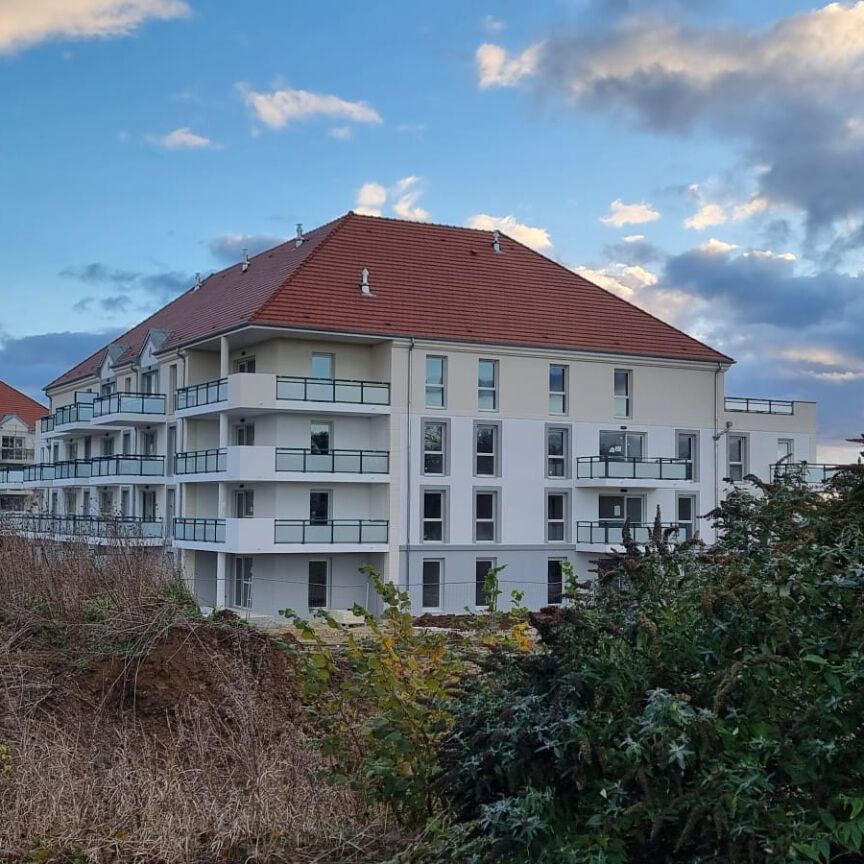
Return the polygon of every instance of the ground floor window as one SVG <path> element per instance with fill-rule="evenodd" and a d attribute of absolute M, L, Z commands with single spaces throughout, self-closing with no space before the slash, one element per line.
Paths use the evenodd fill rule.
<path fill-rule="evenodd" d="M 439 560 L 424 560 L 422 570 L 422 602 L 423 608 L 440 608 L 441 604 L 441 578 L 442 562 Z"/>
<path fill-rule="evenodd" d="M 475 606 L 480 607 L 484 607 L 488 605 L 488 601 L 485 584 L 487 576 L 490 570 L 495 568 L 495 559 L 478 559 L 475 563 Z"/>
<path fill-rule="evenodd" d="M 308 569 L 308 606 L 310 609 L 317 608 L 323 608 L 327 606 L 328 598 L 328 561 L 310 561 Z"/>
<path fill-rule="evenodd" d="M 563 580 L 562 559 L 549 559 L 547 562 L 547 603 L 551 605 L 560 604 L 563 597 Z"/>
<path fill-rule="evenodd" d="M 237 557 L 234 561 L 234 606 L 237 608 L 242 608 L 246 609 L 251 608 L 252 592 L 252 557 Z"/>

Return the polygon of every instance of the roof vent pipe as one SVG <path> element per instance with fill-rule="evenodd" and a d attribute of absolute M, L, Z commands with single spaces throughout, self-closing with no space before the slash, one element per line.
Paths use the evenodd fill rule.
<path fill-rule="evenodd" d="M 498 229 L 493 232 L 493 238 L 492 242 L 493 250 L 497 253 L 501 253 L 500 232 Z"/>
<path fill-rule="evenodd" d="M 243 257 L 241 265 L 241 272 L 246 272 L 249 267 L 250 261 L 247 249 L 243 248 Z"/>
<path fill-rule="evenodd" d="M 303 243 L 305 238 L 303 232 L 303 228 L 302 223 L 297 223 L 296 230 L 295 247 L 299 247 Z"/>
<path fill-rule="evenodd" d="M 195 285 L 193 290 L 197 291 L 201 287 L 202 283 L 201 274 L 197 272 L 195 274 Z"/>
<path fill-rule="evenodd" d="M 370 272 L 368 267 L 363 267 L 361 271 L 361 281 L 360 286 L 362 295 L 372 296 L 372 291 L 371 286 L 369 283 L 369 278 Z"/>

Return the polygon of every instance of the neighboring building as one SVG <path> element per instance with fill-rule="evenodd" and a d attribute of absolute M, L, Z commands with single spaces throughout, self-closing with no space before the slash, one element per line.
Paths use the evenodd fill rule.
<path fill-rule="evenodd" d="M 48 408 L 0 380 L 0 514 L 10 511 L 22 511 L 30 509 L 34 498 L 34 491 L 23 487 L 24 468 L 34 463 L 36 423 L 48 413 Z"/>
<path fill-rule="evenodd" d="M 500 233 L 361 216 L 351 214 L 211 276 L 46 387 L 53 413 L 40 424 L 39 463 L 25 485 L 41 490 L 47 515 L 20 522 L 34 536 L 63 537 L 75 532 L 102 543 L 118 530 L 181 553 L 185 572 L 203 604 L 272 615 L 284 607 L 344 609 L 370 601 L 368 580 L 358 569 L 367 562 L 410 592 L 415 609 L 461 610 L 482 604 L 482 580 L 490 565 L 507 565 L 500 577 L 505 596 L 518 587 L 533 608 L 560 599 L 563 559 L 586 577 L 594 561 L 619 544 L 625 518 L 638 539 L 645 539 L 659 506 L 663 522 L 712 542 L 711 522 L 700 517 L 750 471 L 767 478 L 777 460 L 815 460 L 816 420 L 813 403 L 726 398 L 723 376 L 734 361 Z"/>

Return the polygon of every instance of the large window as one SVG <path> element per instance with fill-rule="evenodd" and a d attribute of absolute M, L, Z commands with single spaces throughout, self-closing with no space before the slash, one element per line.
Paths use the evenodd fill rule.
<path fill-rule="evenodd" d="M 443 542 L 445 535 L 445 519 L 446 493 L 442 490 L 429 490 L 423 492 L 422 535 L 424 542 Z"/>
<path fill-rule="evenodd" d="M 793 460 L 794 454 L 794 440 L 789 438 L 780 438 L 778 441 L 777 462 L 788 464 Z"/>
<path fill-rule="evenodd" d="M 311 359 L 311 377 L 318 379 L 334 379 L 335 358 L 333 354 L 327 353 L 313 353 Z"/>
<path fill-rule="evenodd" d="M 499 428 L 497 424 L 477 423 L 475 427 L 475 476 L 498 476 Z"/>
<path fill-rule="evenodd" d="M 676 520 L 679 530 L 685 539 L 689 539 L 694 536 L 696 529 L 696 496 L 682 495 L 677 497 L 676 507 L 677 509 Z"/>
<path fill-rule="evenodd" d="M 256 358 L 253 356 L 245 356 L 236 359 L 233 364 L 235 373 L 254 373 L 256 370 Z"/>
<path fill-rule="evenodd" d="M 312 421 L 310 425 L 310 449 L 313 454 L 329 454 L 331 448 L 332 434 L 332 424 L 328 422 Z"/>
<path fill-rule="evenodd" d="M 747 440 L 745 436 L 741 435 L 729 435 L 727 444 L 728 450 L 728 476 L 731 481 L 736 482 L 742 481 L 747 472 Z"/>
<path fill-rule="evenodd" d="M 687 479 L 697 479 L 697 471 L 698 439 L 697 433 L 685 432 L 678 432 L 676 436 L 677 452 L 677 458 L 683 460 L 687 463 L 686 476 Z"/>
<path fill-rule="evenodd" d="M 552 478 L 562 478 L 568 476 L 568 428 L 548 427 L 546 431 L 546 476 Z"/>
<path fill-rule="evenodd" d="M 498 410 L 498 397 L 497 393 L 498 383 L 498 362 L 494 360 L 482 359 L 478 361 L 478 408 L 482 410 Z"/>
<path fill-rule="evenodd" d="M 328 598 L 328 563 L 325 559 L 316 561 L 310 561 L 308 565 L 308 606 L 310 609 L 327 607 Z"/>
<path fill-rule="evenodd" d="M 423 608 L 429 608 L 436 609 L 441 607 L 441 581 L 442 562 L 439 560 L 424 560 L 422 570 L 422 602 Z"/>
<path fill-rule="evenodd" d="M 424 421 L 423 426 L 423 473 L 427 475 L 444 475 L 446 471 L 446 423 L 437 421 Z"/>
<path fill-rule="evenodd" d="M 255 426 L 251 423 L 242 423 L 235 426 L 234 431 L 234 440 L 236 445 L 241 446 L 253 446 L 255 442 Z"/>
<path fill-rule="evenodd" d="M 497 534 L 497 520 L 498 500 L 497 491 L 477 491 L 475 495 L 475 521 L 474 540 L 480 542 L 495 542 Z"/>
<path fill-rule="evenodd" d="M 250 557 L 238 557 L 234 559 L 234 578 L 233 605 L 238 608 L 242 608 L 246 609 L 251 608 L 252 602 L 252 565 L 253 559 Z"/>
<path fill-rule="evenodd" d="M 238 518 L 252 518 L 254 515 L 254 490 L 250 489 L 241 489 L 235 491 L 235 516 Z"/>
<path fill-rule="evenodd" d="M 142 386 L 142 392 L 146 394 L 155 394 L 159 393 L 159 369 L 147 372 L 142 374 L 141 378 Z"/>
<path fill-rule="evenodd" d="M 598 501 L 598 517 L 600 521 L 612 525 L 623 525 L 625 520 L 629 520 L 631 524 L 636 523 L 640 524 L 644 522 L 644 499 L 640 496 L 610 495 L 600 495 Z"/>
<path fill-rule="evenodd" d="M 639 433 L 619 431 L 600 431 L 600 456 L 611 458 L 619 457 L 630 458 L 642 458 L 644 454 L 644 443 L 645 437 L 643 433 Z"/>
<path fill-rule="evenodd" d="M 426 359 L 425 378 L 425 399 L 427 407 L 444 407 L 446 403 L 445 394 L 446 385 L 445 381 L 446 365 L 446 359 L 442 356 L 427 355 Z"/>
<path fill-rule="evenodd" d="M 614 369 L 614 412 L 613 416 L 617 418 L 627 418 L 631 417 L 632 405 L 632 370 Z"/>
<path fill-rule="evenodd" d="M 309 494 L 310 496 L 310 523 L 313 525 L 326 525 L 330 517 L 330 492 L 325 490 L 311 490 Z"/>
<path fill-rule="evenodd" d="M 566 414 L 568 409 L 567 403 L 568 375 L 568 369 L 566 365 L 551 364 L 549 368 L 549 413 L 554 414 Z"/>
<path fill-rule="evenodd" d="M 549 559 L 547 562 L 547 604 L 552 605 L 556 605 L 561 603 L 563 598 L 563 571 L 561 559 Z"/>
<path fill-rule="evenodd" d="M 551 542 L 562 541 L 566 540 L 567 500 L 566 493 L 556 492 L 549 492 L 546 498 L 546 540 Z"/>
<path fill-rule="evenodd" d="M 489 572 L 495 568 L 497 562 L 493 559 L 477 559 L 475 562 L 475 606 L 480 607 L 484 607 L 488 605 L 488 599 L 486 591 L 486 580 Z"/>

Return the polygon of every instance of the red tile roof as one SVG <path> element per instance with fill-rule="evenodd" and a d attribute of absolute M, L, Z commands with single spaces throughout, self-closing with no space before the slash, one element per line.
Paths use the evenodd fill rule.
<path fill-rule="evenodd" d="M 0 381 L 0 419 L 10 415 L 16 415 L 28 425 L 31 429 L 35 428 L 36 422 L 42 417 L 48 415 L 48 408 L 2 381 Z"/>
<path fill-rule="evenodd" d="M 388 336 L 407 336 L 728 363 L 733 360 L 503 234 L 500 253 L 493 250 L 493 232 L 349 214 L 306 234 L 299 248 L 293 239 L 253 258 L 245 273 L 239 263 L 207 278 L 199 289 L 188 291 L 113 342 L 124 349 L 116 363 L 135 359 L 151 330 L 168 331 L 161 352 L 251 323 Z M 57 386 L 96 373 L 108 349 L 108 345 L 47 386 Z M 359 288 L 361 267 L 369 267 L 373 297 L 363 296 Z"/>

